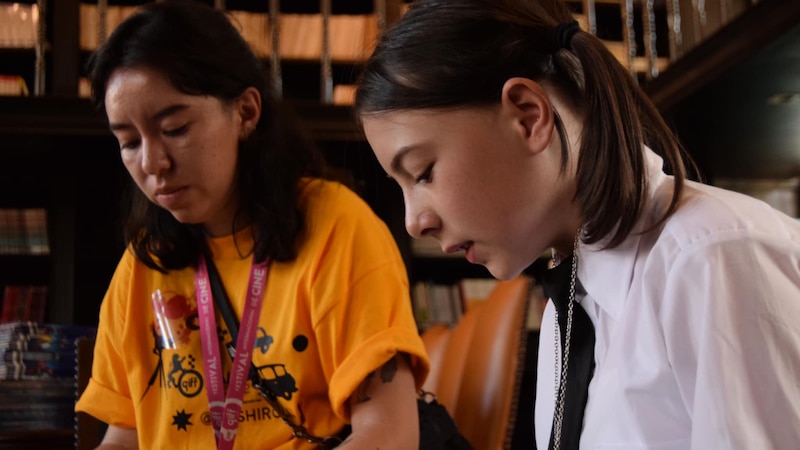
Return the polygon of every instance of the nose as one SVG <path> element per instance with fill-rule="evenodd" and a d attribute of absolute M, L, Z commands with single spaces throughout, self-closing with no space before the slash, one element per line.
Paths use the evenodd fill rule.
<path fill-rule="evenodd" d="M 436 232 L 440 226 L 440 221 L 438 217 L 435 213 L 432 208 L 421 202 L 412 200 L 406 196 L 405 201 L 406 208 L 405 219 L 406 229 L 410 236 L 417 238 L 421 238 L 425 236 L 429 236 Z"/>
<path fill-rule="evenodd" d="M 171 161 L 165 146 L 160 139 L 145 139 L 142 141 L 141 154 L 141 165 L 144 172 L 150 175 L 156 175 L 171 168 Z"/>

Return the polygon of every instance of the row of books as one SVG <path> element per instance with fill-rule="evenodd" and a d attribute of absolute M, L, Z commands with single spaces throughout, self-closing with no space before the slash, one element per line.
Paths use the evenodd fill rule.
<path fill-rule="evenodd" d="M 26 321 L 38 323 L 44 322 L 47 302 L 47 287 L 39 285 L 6 285 L 3 290 L 2 302 L 0 305 L 0 324 L 21 321 Z"/>
<path fill-rule="evenodd" d="M 422 330 L 433 324 L 440 323 L 450 326 L 455 325 L 461 318 L 465 312 L 487 298 L 498 281 L 491 278 L 465 278 L 454 284 L 442 284 L 429 281 L 420 281 L 413 284 L 411 296 L 414 314 L 418 327 Z"/>
<path fill-rule="evenodd" d="M 29 96 L 30 94 L 27 84 L 22 76 L 16 75 L 6 75 L 0 74 L 0 96 Z"/>
<path fill-rule="evenodd" d="M 0 210 L 0 254 L 13 254 L 36 255 L 47 254 L 50 252 L 47 225 L 47 211 L 43 208 L 33 208 L 17 209 L 5 208 Z"/>
<path fill-rule="evenodd" d="M 39 13 L 38 4 L 7 3 L 3 2 L 0 5 L 0 47 L 13 48 L 33 48 L 37 41 L 37 33 Z"/>
<path fill-rule="evenodd" d="M 412 292 L 412 303 L 415 317 L 418 327 L 421 331 L 434 324 L 444 324 L 451 327 L 455 325 L 465 313 L 488 299 L 497 285 L 498 281 L 492 278 L 464 278 L 454 284 L 439 284 L 432 282 L 418 282 L 413 285 Z M 541 285 L 534 282 L 531 287 L 528 309 L 527 326 L 529 330 L 538 330 L 541 325 L 541 320 L 547 300 L 544 295 Z"/>
<path fill-rule="evenodd" d="M 334 62 L 354 62 L 366 59 L 373 48 L 378 34 L 377 16 L 373 14 L 337 14 L 329 17 L 329 55 Z M 279 23 L 280 37 L 280 53 L 282 58 L 293 60 L 319 60 L 322 54 L 323 22 L 321 14 L 281 14 Z M 38 8 L 37 4 L 0 3 L 0 47 L 17 48 L 33 48 L 37 42 Z M 266 57 L 271 53 L 271 26 L 268 14 L 243 11 L 230 11 L 231 20 L 239 27 L 243 36 L 259 56 Z M 80 47 L 85 50 L 96 49 L 101 38 L 97 4 L 80 4 Z M 649 62 L 641 55 L 630 59 L 628 47 L 622 41 L 604 41 L 607 47 L 625 67 L 633 66 L 633 70 L 639 73 L 649 71 Z M 137 6 L 110 5 L 106 8 L 105 25 L 105 35 L 109 34 L 118 24 L 137 10 Z M 669 57 L 656 58 L 657 71 L 664 71 L 669 64 Z M 584 14 L 574 14 L 584 31 L 588 29 L 588 19 Z M 18 93 L 4 93 L 0 89 L 0 95 L 23 95 Z"/>
<path fill-rule="evenodd" d="M 352 62 L 366 59 L 373 47 L 378 33 L 377 15 L 372 14 L 336 14 L 329 17 L 329 55 L 334 62 Z M 319 60 L 322 54 L 323 32 L 323 18 L 321 14 L 291 14 L 285 13 L 280 15 L 279 25 L 279 49 L 281 58 L 293 60 Z M 243 11 L 230 11 L 229 16 L 256 53 L 262 57 L 268 57 L 271 52 L 271 25 L 268 14 Z M 96 49 L 101 38 L 99 31 L 99 17 L 96 4 L 80 4 L 80 47 L 85 50 Z M 105 31 L 108 35 L 126 18 L 137 10 L 137 6 L 107 6 L 105 20 Z"/>
<path fill-rule="evenodd" d="M 337 14 L 329 17 L 329 54 L 334 61 L 356 61 L 365 59 L 373 47 L 378 32 L 377 16 L 373 14 Z M 318 60 L 322 53 L 322 16 L 318 14 L 287 14 L 280 15 L 280 52 L 282 58 L 297 60 Z M 33 48 L 38 42 L 37 32 L 39 16 L 38 4 L 0 3 L 0 48 Z M 245 38 L 259 55 L 266 57 L 271 53 L 271 25 L 267 14 L 242 11 L 230 11 L 230 18 L 240 29 Z M 96 49 L 101 38 L 97 5 L 81 3 L 80 8 L 80 47 L 85 50 Z M 106 9 L 104 29 L 107 36 L 126 18 L 138 10 L 137 6 L 109 5 Z"/>
<path fill-rule="evenodd" d="M 60 379 L 22 380 L 0 380 L 0 432 L 14 432 L 36 430 L 53 430 L 72 429 L 74 425 L 75 380 L 70 377 Z"/>
<path fill-rule="evenodd" d="M 3 356 L 0 368 L 0 383 L 10 380 L 36 380 L 69 379 L 74 381 L 76 373 L 76 340 L 82 337 L 94 338 L 97 329 L 90 327 L 17 321 L 10 323 L 0 324 L 0 352 Z"/>

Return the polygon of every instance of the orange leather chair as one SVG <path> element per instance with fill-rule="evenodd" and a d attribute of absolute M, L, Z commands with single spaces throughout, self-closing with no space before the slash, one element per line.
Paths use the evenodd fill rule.
<path fill-rule="evenodd" d="M 527 309 L 532 279 L 524 275 L 512 280 L 500 281 L 485 301 L 468 310 L 455 327 L 451 328 L 441 324 L 435 325 L 425 330 L 422 336 L 431 361 L 431 370 L 422 389 L 433 393 L 452 415 L 460 431 L 476 450 L 497 450 L 510 448 L 514 422 L 516 417 L 516 402 L 522 377 L 527 329 Z"/>

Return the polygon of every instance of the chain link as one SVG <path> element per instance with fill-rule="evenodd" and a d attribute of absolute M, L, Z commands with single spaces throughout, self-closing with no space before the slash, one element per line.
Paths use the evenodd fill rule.
<path fill-rule="evenodd" d="M 565 336 L 565 341 L 561 361 L 561 375 L 558 374 L 558 367 L 554 364 L 554 381 L 558 379 L 559 383 L 555 385 L 555 391 L 556 407 L 554 412 L 555 416 L 553 431 L 553 450 L 559 450 L 560 448 L 567 382 L 568 359 L 570 352 L 570 347 L 574 310 L 576 283 L 577 283 L 578 249 L 578 245 L 581 233 L 580 227 L 576 234 L 573 245 L 573 257 L 571 270 Z M 555 317 L 554 361 L 558 360 L 558 354 L 560 338 L 558 331 L 558 312 L 556 308 Z M 560 264 L 560 258 L 557 258 L 557 254 L 554 250 L 553 259 L 555 264 Z"/>
<path fill-rule="evenodd" d="M 284 408 L 275 395 L 267 386 L 260 383 L 254 385 L 261 395 L 279 415 L 285 424 L 291 428 L 293 437 L 306 440 L 310 443 L 318 445 L 320 449 L 326 450 L 334 448 L 342 442 L 340 438 L 336 436 L 319 437 L 311 434 L 301 425 L 294 423 L 292 414 Z"/>

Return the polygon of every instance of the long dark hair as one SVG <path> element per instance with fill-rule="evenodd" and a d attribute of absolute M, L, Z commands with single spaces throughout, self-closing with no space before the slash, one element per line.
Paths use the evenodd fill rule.
<path fill-rule="evenodd" d="M 577 173 L 576 200 L 585 219 L 583 241 L 594 244 L 613 232 L 608 247 L 618 246 L 632 230 L 643 208 L 647 187 L 643 143 L 663 156 L 675 177 L 673 199 L 661 222 L 675 211 L 687 174 L 684 151 L 654 106 L 629 73 L 597 38 L 586 32 L 577 31 L 568 43 L 560 42 L 559 25 L 574 21 L 570 10 L 558 0 L 415 0 L 403 18 L 387 31 L 366 64 L 356 93 L 355 110 L 357 117 L 390 111 L 431 108 L 480 107 L 499 103 L 504 82 L 513 77 L 524 77 L 553 87 L 584 119 Z M 567 167 L 568 147 L 564 127 L 556 111 L 556 127 L 562 142 L 562 171 Z"/>
<path fill-rule="evenodd" d="M 237 179 L 241 207 L 236 217 L 248 217 L 255 230 L 255 258 L 262 261 L 268 256 L 278 262 L 295 258 L 305 223 L 299 200 L 303 177 L 325 177 L 324 161 L 300 127 L 289 109 L 274 99 L 262 64 L 224 13 L 204 4 L 186 1 L 167 1 L 149 4 L 119 25 L 100 48 L 93 54 L 89 64 L 90 78 L 95 105 L 103 112 L 106 86 L 113 71 L 121 67 L 147 66 L 161 71 L 179 91 L 191 95 L 212 96 L 229 103 L 249 87 L 255 87 L 262 97 L 262 112 L 256 128 L 247 139 L 239 144 Z M 193 263 L 205 244 L 200 226 L 180 223 L 166 210 L 150 202 L 136 186 L 130 189 L 131 201 L 125 228 L 125 238 L 141 261 L 149 267 L 162 271 L 184 268 Z"/>

